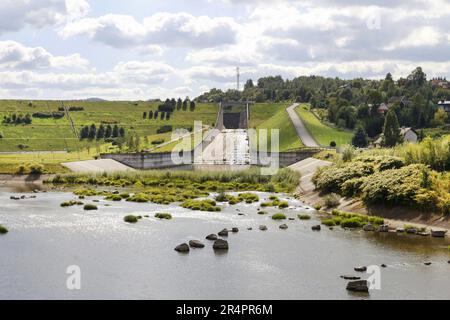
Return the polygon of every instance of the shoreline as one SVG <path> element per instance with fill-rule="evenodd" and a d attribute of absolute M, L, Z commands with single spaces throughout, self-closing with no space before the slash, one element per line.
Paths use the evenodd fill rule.
<path fill-rule="evenodd" d="M 429 213 L 405 207 L 387 207 L 380 206 L 368 208 L 361 200 L 350 198 L 341 198 L 340 204 L 334 208 L 320 209 L 325 212 L 331 213 L 331 210 L 335 209 L 351 213 L 366 215 L 375 215 L 384 218 L 386 223 L 387 224 L 395 229 L 399 227 L 403 228 L 406 224 L 412 226 L 419 228 L 425 228 L 428 230 L 447 230 L 447 233 L 450 234 L 450 217 L 445 217 L 438 214 Z M 321 196 L 319 191 L 314 190 L 305 192 L 301 191 L 296 193 L 299 200 L 310 206 L 323 202 L 323 197 Z"/>

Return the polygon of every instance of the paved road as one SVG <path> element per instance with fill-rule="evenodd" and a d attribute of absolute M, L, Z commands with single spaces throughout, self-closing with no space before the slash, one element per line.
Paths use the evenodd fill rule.
<path fill-rule="evenodd" d="M 296 130 L 298 135 L 306 147 L 320 147 L 310 134 L 306 128 L 304 124 L 294 109 L 300 104 L 296 103 L 287 108 L 286 110 Z"/>
<path fill-rule="evenodd" d="M 301 179 L 300 186 L 303 191 L 311 191 L 315 189 L 314 185 L 311 180 L 312 176 L 313 176 L 317 169 L 325 166 L 329 166 L 333 164 L 332 162 L 326 161 L 321 160 L 313 158 L 307 158 L 303 160 L 288 166 L 293 170 L 297 171 L 301 173 Z"/>
<path fill-rule="evenodd" d="M 97 173 L 110 172 L 129 171 L 134 169 L 116 161 L 111 159 L 101 159 L 97 160 L 90 160 L 73 162 L 63 163 L 61 164 L 74 172 L 81 173 Z"/>

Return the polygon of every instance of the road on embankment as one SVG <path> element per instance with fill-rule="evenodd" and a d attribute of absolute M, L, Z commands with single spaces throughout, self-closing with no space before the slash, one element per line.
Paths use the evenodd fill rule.
<path fill-rule="evenodd" d="M 308 147 L 319 147 L 319 146 L 307 129 L 295 110 L 295 108 L 300 104 L 296 103 L 287 108 L 286 110 L 296 130 L 297 134 L 302 141 L 305 146 Z"/>

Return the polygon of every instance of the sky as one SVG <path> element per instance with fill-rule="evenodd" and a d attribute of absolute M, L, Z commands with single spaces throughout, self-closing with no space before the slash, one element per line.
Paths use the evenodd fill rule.
<path fill-rule="evenodd" d="M 321 75 L 348 79 L 358 77 L 375 79 L 382 78 L 389 72 L 396 78 L 408 75 L 416 66 L 421 66 L 429 78 L 450 75 L 450 0 L 149 0 L 0 0 L 0 99 L 20 98 L 27 99 L 80 99 L 96 97 L 112 100 L 143 100 L 172 97 L 194 97 L 212 88 L 228 89 L 236 87 L 236 67 L 240 67 L 241 85 L 248 79 L 257 80 L 261 76 L 278 75 L 289 79 L 303 75 Z"/>

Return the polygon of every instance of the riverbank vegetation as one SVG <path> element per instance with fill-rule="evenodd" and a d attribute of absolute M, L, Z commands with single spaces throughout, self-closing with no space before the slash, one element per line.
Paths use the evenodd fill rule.
<path fill-rule="evenodd" d="M 155 214 L 155 218 L 161 219 L 165 219 L 168 220 L 172 219 L 172 215 L 169 213 L 165 213 L 161 212 L 163 213 L 157 213 Z"/>
<path fill-rule="evenodd" d="M 427 165 L 419 163 L 412 163 L 408 164 L 404 158 L 385 155 L 369 155 L 364 153 L 355 156 L 350 160 L 342 161 L 336 165 L 319 169 L 312 178 L 316 188 L 326 193 L 335 193 L 347 197 L 358 197 L 368 205 L 404 206 L 446 214 L 450 214 L 450 182 L 448 178 L 448 173 L 440 173 L 431 169 Z"/>
<path fill-rule="evenodd" d="M 4 234 L 8 233 L 8 229 L 2 225 L 0 225 L 0 234 Z"/>
<path fill-rule="evenodd" d="M 349 213 L 337 210 L 333 210 L 330 215 L 329 215 L 321 221 L 322 224 L 330 227 L 339 225 L 343 228 L 362 228 L 364 225 L 371 224 L 375 227 L 377 227 L 384 224 L 384 219 L 380 217 L 375 216 L 371 216 Z"/>

